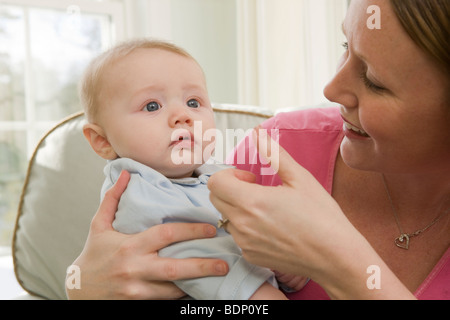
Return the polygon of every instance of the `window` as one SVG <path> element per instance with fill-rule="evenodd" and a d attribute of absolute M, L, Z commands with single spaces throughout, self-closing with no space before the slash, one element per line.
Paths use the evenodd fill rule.
<path fill-rule="evenodd" d="M 92 0 L 76 1 L 47 0 L 41 1 L 11 0 L 1 2 L 0 7 L 0 246 L 10 246 L 20 195 L 26 172 L 27 163 L 40 137 L 58 121 L 70 114 L 80 110 L 77 94 L 77 85 L 80 74 L 90 60 L 121 36 L 116 30 L 123 30 L 122 7 L 119 1 L 96 1 Z"/>

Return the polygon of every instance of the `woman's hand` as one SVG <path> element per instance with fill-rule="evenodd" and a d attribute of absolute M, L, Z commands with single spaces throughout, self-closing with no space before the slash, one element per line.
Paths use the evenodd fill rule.
<path fill-rule="evenodd" d="M 250 262 L 259 265 L 265 266 L 283 273 L 312 276 L 316 273 L 315 263 L 326 263 L 321 256 L 333 248 L 337 237 L 342 229 L 349 235 L 358 234 L 348 221 L 335 201 L 309 172 L 295 162 L 283 148 L 279 147 L 277 154 L 270 155 L 269 150 L 277 150 L 270 145 L 274 142 L 268 137 L 268 142 L 256 143 L 259 153 L 270 162 L 271 167 L 278 170 L 278 174 L 282 181 L 282 185 L 274 187 L 255 184 L 254 174 L 241 170 L 229 169 L 218 172 L 209 179 L 208 186 L 211 191 L 211 201 L 229 222 L 227 228 L 243 252 L 244 257 Z M 261 137 L 254 136 L 254 140 L 258 141 Z M 304 260 L 298 262 L 300 256 Z"/>
<path fill-rule="evenodd" d="M 280 146 L 277 154 L 270 154 L 268 150 L 278 150 L 271 147 L 271 143 L 276 143 L 269 138 L 264 142 L 260 136 L 254 136 L 260 154 L 268 160 L 274 170 L 278 169 L 278 174 L 282 181 L 282 185 L 274 187 L 257 185 L 253 174 L 241 170 L 229 169 L 216 173 L 209 179 L 208 186 L 211 191 L 211 201 L 229 222 L 227 228 L 249 262 L 270 268 L 286 274 L 307 276 L 318 282 L 333 298 L 369 298 L 380 297 L 382 290 L 368 292 L 366 282 L 369 276 L 366 271 L 369 266 L 375 264 L 379 266 L 390 286 L 396 286 L 392 292 L 394 296 L 401 291 L 407 298 L 411 295 L 384 263 L 364 237 L 351 224 L 335 201 L 309 172 L 302 167 Z M 389 294 L 381 296 L 387 298 Z"/>
<path fill-rule="evenodd" d="M 175 299 L 183 297 L 184 293 L 169 281 L 208 276 L 220 276 L 228 273 L 228 267 L 225 261 L 211 259 L 178 259 L 162 258 L 158 256 L 158 250 L 176 242 L 194 239 L 213 237 L 216 231 L 215 227 L 207 224 L 168 224 L 155 226 L 141 233 L 133 235 L 127 235 L 118 232 L 111 228 L 120 198 L 127 186 L 130 176 L 128 172 L 124 171 L 116 183 L 107 193 L 91 223 L 90 231 L 83 251 L 73 264 L 80 267 L 81 275 L 81 289 L 66 289 L 67 295 L 70 299 Z"/>
<path fill-rule="evenodd" d="M 301 290 L 307 284 L 310 279 L 306 277 L 295 275 L 282 273 L 277 271 L 274 271 L 277 281 L 280 285 L 283 290 L 287 292 L 296 292 Z"/>

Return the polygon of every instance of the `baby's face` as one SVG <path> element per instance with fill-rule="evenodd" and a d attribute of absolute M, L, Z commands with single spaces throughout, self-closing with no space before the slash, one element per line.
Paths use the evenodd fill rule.
<path fill-rule="evenodd" d="M 213 149 L 211 134 L 215 131 L 214 116 L 209 99 L 203 72 L 198 64 L 192 59 L 160 49 L 138 49 L 117 62 L 104 73 L 103 80 L 104 84 L 100 93 L 99 123 L 106 132 L 107 138 L 119 157 L 130 158 L 149 166 L 170 178 L 178 178 L 192 175 L 193 170 L 206 161 Z"/>

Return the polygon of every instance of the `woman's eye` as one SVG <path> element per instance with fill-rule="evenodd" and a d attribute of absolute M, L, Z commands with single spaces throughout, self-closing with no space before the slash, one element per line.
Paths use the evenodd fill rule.
<path fill-rule="evenodd" d="M 153 112 L 159 110 L 161 107 L 159 103 L 154 101 L 150 102 L 144 107 L 145 112 L 146 111 Z"/>
<path fill-rule="evenodd" d="M 378 93 L 386 90 L 386 89 L 375 84 L 370 80 L 368 78 L 364 71 L 360 76 L 360 77 L 362 80 L 367 89 L 371 90 Z"/>
<path fill-rule="evenodd" d="M 342 45 L 343 48 L 347 51 L 349 47 L 348 42 L 343 42 Z"/>
<path fill-rule="evenodd" d="M 200 104 L 196 99 L 191 99 L 187 102 L 187 106 L 191 108 L 197 108 L 201 105 Z"/>

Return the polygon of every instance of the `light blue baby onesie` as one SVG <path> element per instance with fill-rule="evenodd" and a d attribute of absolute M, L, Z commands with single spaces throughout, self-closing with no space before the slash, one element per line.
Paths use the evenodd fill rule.
<path fill-rule="evenodd" d="M 141 232 L 155 225 L 174 222 L 207 223 L 216 226 L 221 215 L 210 202 L 207 181 L 212 174 L 226 167 L 222 165 L 210 164 L 201 165 L 195 172 L 196 177 L 177 179 L 170 179 L 149 167 L 130 159 L 122 158 L 108 162 L 104 170 L 106 176 L 101 195 L 102 199 L 107 190 L 116 182 L 122 170 L 127 170 L 132 175 L 127 188 L 121 198 L 113 226 L 118 231 L 129 234 Z M 276 281 L 273 274 L 270 270 L 253 265 L 244 260 L 239 249 L 229 234 L 222 229 L 218 229 L 216 238 L 187 241 L 174 244 L 159 251 L 159 255 L 164 257 L 181 258 L 199 257 L 206 258 L 218 258 L 224 260 L 228 263 L 230 271 L 225 277 L 209 277 L 187 280 L 175 281 L 176 285 L 193 299 L 246 300 L 266 281 L 277 287 Z"/>

